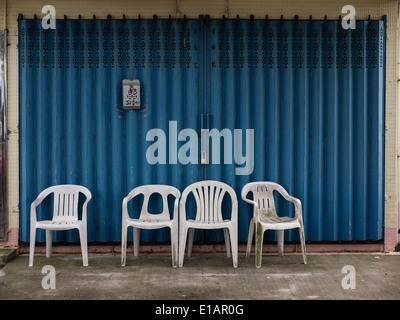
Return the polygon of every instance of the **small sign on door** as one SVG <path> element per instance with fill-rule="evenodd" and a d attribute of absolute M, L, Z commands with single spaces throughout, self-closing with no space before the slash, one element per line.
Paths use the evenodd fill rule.
<path fill-rule="evenodd" d="M 126 109 L 139 109 L 140 107 L 140 81 L 138 80 L 133 79 L 129 80 L 126 79 L 122 81 L 123 94 L 122 98 L 123 102 L 123 108 Z"/>

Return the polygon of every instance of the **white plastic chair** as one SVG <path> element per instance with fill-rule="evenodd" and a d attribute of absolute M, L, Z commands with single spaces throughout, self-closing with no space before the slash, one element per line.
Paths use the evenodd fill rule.
<path fill-rule="evenodd" d="M 80 238 L 83 263 L 83 266 L 88 266 L 87 239 L 87 205 L 92 196 L 90 191 L 85 187 L 77 185 L 57 185 L 48 188 L 42 191 L 31 205 L 30 247 L 29 262 L 29 267 L 33 266 L 34 253 L 36 237 L 36 229 L 38 228 L 46 230 L 46 257 L 51 257 L 52 243 L 52 231 L 78 229 Z M 36 208 L 50 193 L 54 193 L 53 210 L 53 215 L 52 220 L 45 220 L 37 221 Z M 81 193 L 86 197 L 86 201 L 83 203 L 82 210 L 82 216 L 81 220 L 78 220 L 78 209 L 79 193 Z"/>
<path fill-rule="evenodd" d="M 194 233 L 194 229 L 224 229 L 224 234 L 227 256 L 231 257 L 231 251 L 229 241 L 229 235 L 230 235 L 233 263 L 233 267 L 237 268 L 238 260 L 238 250 L 237 221 L 238 207 L 236 193 L 229 185 L 221 182 L 208 180 L 194 183 L 190 185 L 183 191 L 180 203 L 180 227 L 179 250 L 179 267 L 183 267 L 183 263 L 188 230 L 189 232 L 188 246 L 187 255 L 190 256 L 192 250 Z M 189 193 L 193 193 L 196 202 L 197 210 L 195 220 L 187 219 L 186 214 L 186 201 Z M 222 201 L 227 191 L 230 195 L 232 203 L 232 207 L 230 220 L 226 219 L 224 220 L 222 216 Z"/>
<path fill-rule="evenodd" d="M 283 256 L 284 234 L 284 230 L 288 229 L 299 228 L 301 245 L 304 264 L 307 264 L 306 252 L 302 214 L 302 208 L 300 200 L 289 195 L 285 189 L 279 184 L 271 182 L 253 182 L 245 185 L 242 189 L 241 195 L 243 200 L 253 205 L 253 218 L 251 219 L 248 237 L 246 256 L 248 258 L 250 254 L 255 224 L 256 226 L 256 239 L 255 243 L 256 251 L 256 267 L 261 268 L 263 235 L 266 230 L 277 230 L 278 234 L 278 253 Z M 279 217 L 276 212 L 273 191 L 279 192 L 287 201 L 294 203 L 295 209 L 295 213 L 293 218 L 287 216 Z M 253 200 L 246 198 L 249 192 L 253 192 Z"/>
<path fill-rule="evenodd" d="M 172 267 L 177 267 L 178 263 L 178 207 L 180 195 L 180 191 L 174 187 L 165 185 L 146 185 L 144 186 L 136 187 L 123 199 L 122 210 L 122 232 L 121 265 L 125 267 L 126 261 L 127 237 L 128 227 L 133 227 L 134 256 L 139 256 L 140 229 L 158 229 L 166 227 L 170 227 L 171 237 Z M 133 219 L 129 217 L 127 205 L 129 201 L 140 194 L 144 194 L 144 199 L 140 215 L 138 219 Z M 150 196 L 155 193 L 162 195 L 163 207 L 163 211 L 159 214 L 153 214 L 148 212 L 148 205 Z M 175 199 L 172 219 L 168 207 L 168 195 L 173 195 Z"/>

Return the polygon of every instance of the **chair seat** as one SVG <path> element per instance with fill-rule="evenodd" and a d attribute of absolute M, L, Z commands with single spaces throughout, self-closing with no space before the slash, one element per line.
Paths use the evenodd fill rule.
<path fill-rule="evenodd" d="M 134 226 L 145 229 L 157 229 L 163 227 L 170 227 L 173 222 L 173 220 L 153 219 L 130 219 L 128 220 L 127 221 L 127 226 Z"/>
<path fill-rule="evenodd" d="M 288 229 L 293 228 L 300 227 L 300 225 L 297 218 L 292 218 L 287 216 L 283 216 L 281 217 L 277 216 L 275 212 L 271 210 L 260 210 L 259 215 L 259 221 L 265 225 L 269 228 L 278 230 L 281 229 Z"/>
<path fill-rule="evenodd" d="M 228 227 L 231 225 L 231 220 L 224 220 L 221 222 L 200 221 L 197 221 L 192 219 L 188 219 L 186 223 L 188 228 L 193 227 L 199 228 L 202 229 L 218 229 Z"/>
<path fill-rule="evenodd" d="M 52 230 L 67 230 L 77 228 L 82 224 L 82 221 L 62 221 L 45 220 L 41 221 L 38 221 L 36 224 L 37 228 Z"/>
<path fill-rule="evenodd" d="M 286 222 L 278 222 L 280 223 L 274 222 L 264 222 L 262 219 L 261 221 L 264 228 L 264 229 L 275 230 L 284 230 L 296 228 L 300 228 L 300 225 L 298 221 Z"/>

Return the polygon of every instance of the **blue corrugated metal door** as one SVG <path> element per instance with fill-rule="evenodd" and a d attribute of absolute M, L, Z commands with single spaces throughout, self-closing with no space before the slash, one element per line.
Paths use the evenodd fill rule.
<path fill-rule="evenodd" d="M 122 198 L 135 186 L 152 183 L 170 184 L 182 190 L 191 183 L 203 179 L 214 179 L 226 182 L 236 190 L 239 201 L 239 241 L 246 241 L 252 209 L 240 199 L 241 188 L 249 181 L 266 180 L 278 182 L 302 201 L 307 239 L 312 241 L 365 240 L 381 240 L 383 233 L 383 199 L 385 21 L 357 21 L 355 30 L 343 30 L 340 21 L 286 20 L 212 20 L 202 16 L 198 19 L 57 20 L 56 29 L 42 30 L 41 20 L 19 18 L 20 110 L 20 240 L 29 240 L 29 207 L 39 192 L 50 185 L 66 183 L 82 184 L 91 190 L 93 198 L 88 208 L 88 241 L 120 241 Z M 228 130 L 234 142 L 232 153 L 224 159 L 227 141 L 220 136 L 221 161 L 213 161 L 211 147 L 207 155 L 209 164 L 201 164 L 204 151 L 200 137 L 202 129 Z M 122 79 L 140 79 L 142 94 L 142 107 L 138 110 L 123 110 L 121 101 Z M 165 138 L 165 154 L 158 150 L 156 164 L 150 164 L 145 154 L 154 143 Z M 143 241 L 169 241 L 168 230 L 152 231 L 142 232 Z M 204 233 L 198 232 L 195 240 L 208 241 L 222 241 L 222 232 Z M 54 234 L 55 241 L 78 241 L 78 236 L 72 232 Z M 278 198 L 278 209 L 284 214 L 292 214 L 292 208 Z M 154 128 L 162 129 L 166 136 L 149 139 L 147 134 Z M 184 149 L 195 132 L 198 136 L 198 148 Z M 50 200 L 38 213 L 40 218 L 49 217 Z M 297 232 L 287 231 L 286 240 L 297 240 Z M 155 198 L 152 204 L 154 212 L 161 212 L 160 204 Z M 132 214 L 137 215 L 139 201 L 130 205 Z M 254 156 L 251 155 L 251 135 L 254 135 Z M 44 233 L 37 232 L 37 239 L 44 242 Z M 242 142 L 234 141 L 236 129 Z M 266 240 L 275 240 L 273 233 L 266 235 Z M 182 163 L 179 151 L 189 163 Z"/>

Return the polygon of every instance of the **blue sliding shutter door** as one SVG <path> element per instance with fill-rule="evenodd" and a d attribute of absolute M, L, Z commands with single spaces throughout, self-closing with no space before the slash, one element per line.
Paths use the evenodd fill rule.
<path fill-rule="evenodd" d="M 247 182 L 265 180 L 277 182 L 302 201 L 306 239 L 312 241 L 383 240 L 384 193 L 385 27 L 385 20 L 357 21 L 356 29 L 343 30 L 340 21 L 303 20 L 213 19 L 201 15 L 198 19 L 69 19 L 57 20 L 55 29 L 42 29 L 40 19 L 19 19 L 20 187 L 20 241 L 29 241 L 30 205 L 40 191 L 54 184 L 80 184 L 89 188 L 93 196 L 88 208 L 88 241 L 93 242 L 121 241 L 121 200 L 136 186 L 147 184 L 170 184 L 182 190 L 191 183 L 206 179 L 223 181 L 235 189 L 239 203 L 239 241 L 246 241 L 252 208 L 241 199 L 241 189 Z M 139 79 L 141 84 L 141 109 L 125 111 L 122 106 L 122 79 Z M 227 148 L 230 140 L 220 134 L 219 161 L 213 155 L 214 139 L 205 154 L 201 140 L 202 128 L 230 135 L 232 148 Z M 144 230 L 140 236 L 144 242 L 169 242 L 169 230 Z M 224 241 L 220 231 L 195 232 L 195 240 L 203 243 Z M 74 231 L 54 233 L 54 241 L 78 242 L 79 238 Z M 279 215 L 293 215 L 293 207 L 277 196 L 277 209 Z M 38 219 L 51 218 L 51 197 L 38 208 Z M 130 202 L 131 216 L 138 216 L 141 198 Z M 152 212 L 162 212 L 161 202 L 155 197 L 150 204 Z M 285 240 L 298 240 L 298 231 L 285 232 Z M 275 232 L 265 234 L 265 241 L 275 241 Z M 45 241 L 45 233 L 38 230 L 37 241 Z M 189 201 L 187 210 L 195 215 L 194 204 Z M 148 156 L 149 152 L 159 161 L 154 164 Z M 197 136 L 196 148 L 188 148 Z M 166 147 L 151 153 L 155 145 Z M 162 130 L 165 136 L 153 134 Z M 201 163 L 205 155 L 209 163 Z"/>

